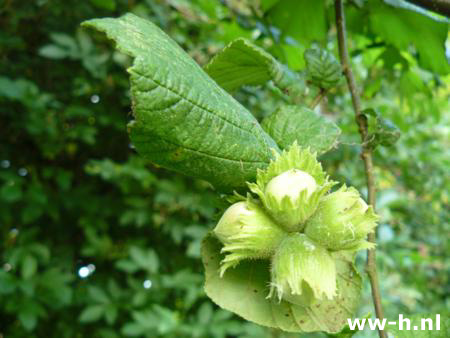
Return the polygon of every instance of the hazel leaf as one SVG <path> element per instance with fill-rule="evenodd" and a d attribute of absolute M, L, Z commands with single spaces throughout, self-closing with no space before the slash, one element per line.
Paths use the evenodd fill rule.
<path fill-rule="evenodd" d="M 220 252 L 222 244 L 212 235 L 207 235 L 202 244 L 202 259 L 206 275 L 205 288 L 206 294 L 219 306 L 257 324 L 290 332 L 310 332 L 323 331 L 329 333 L 339 333 L 347 323 L 347 318 L 351 318 L 355 312 L 359 302 L 362 283 L 361 278 L 351 262 L 340 255 L 333 254 L 336 263 L 337 281 L 337 296 L 330 300 L 313 300 L 309 306 L 295 305 L 284 300 L 279 301 L 275 297 L 267 298 L 270 290 L 270 260 L 249 260 L 243 261 L 234 268 L 228 269 L 221 279 L 219 273 L 221 260 L 223 256 Z"/>
<path fill-rule="evenodd" d="M 299 100 L 305 92 L 306 86 L 303 78 L 298 74 L 279 62 L 270 54 L 263 49 L 247 40 L 240 38 L 233 41 L 221 51 L 205 66 L 205 70 L 221 87 L 230 92 L 232 92 L 244 85 L 258 86 L 264 84 L 271 79 L 277 87 L 295 100 Z"/>
<path fill-rule="evenodd" d="M 368 146 L 374 149 L 379 145 L 386 147 L 391 147 L 397 142 L 401 135 L 401 132 L 397 126 L 389 119 L 385 118 L 374 109 L 370 108 L 365 110 L 361 112 L 367 116 L 371 117 L 369 121 L 369 134 L 367 140 Z"/>
<path fill-rule="evenodd" d="M 342 70 L 339 62 L 332 53 L 324 49 L 314 48 L 310 48 L 305 51 L 304 56 L 307 72 L 308 80 L 319 88 L 328 89 L 337 85 L 340 81 L 342 77 Z"/>
<path fill-rule="evenodd" d="M 213 81 L 191 57 L 156 25 L 133 14 L 127 14 L 118 18 L 95 19 L 84 22 L 83 26 L 91 27 L 103 32 L 115 42 L 118 50 L 134 58 L 133 65 L 127 70 L 130 74 L 133 115 L 135 120 L 129 124 L 129 130 L 132 141 L 138 153 L 160 166 L 192 176 L 204 179 L 219 187 L 234 188 L 242 186 L 256 175 L 256 169 L 266 167 L 272 155 L 271 148 L 277 148 L 276 144 L 263 130 L 251 113 Z"/>
<path fill-rule="evenodd" d="M 319 154 L 325 153 L 336 145 L 339 136 L 341 132 L 340 128 L 336 124 L 324 117 L 317 114 L 312 110 L 305 106 L 291 105 L 284 105 L 279 108 L 273 113 L 267 117 L 262 122 L 262 127 L 277 143 L 280 148 L 285 149 L 289 147 L 296 140 L 298 145 L 305 148 L 308 147 Z"/>

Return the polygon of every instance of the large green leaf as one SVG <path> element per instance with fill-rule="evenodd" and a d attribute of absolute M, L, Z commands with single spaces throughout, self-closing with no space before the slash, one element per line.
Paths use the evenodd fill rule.
<path fill-rule="evenodd" d="M 320 154 L 327 151 L 337 144 L 337 140 L 341 132 L 339 128 L 332 122 L 308 108 L 304 106 L 290 105 L 281 106 L 281 107 L 262 121 L 262 125 L 265 131 L 276 141 L 280 148 L 287 149 L 295 140 L 301 147 L 310 147 L 312 151 L 315 151 Z"/>
<path fill-rule="evenodd" d="M 325 0 L 317 0 L 313 1 L 309 0 L 284 0 L 282 1 L 278 1 L 267 13 L 269 19 L 272 24 L 281 29 L 282 34 L 290 36 L 298 41 L 307 45 L 314 41 L 324 41 L 326 38 L 327 30 L 325 6 Z"/>
<path fill-rule="evenodd" d="M 305 84 L 304 79 L 297 74 L 293 72 L 286 66 L 278 62 L 272 55 L 245 39 L 240 38 L 233 41 L 220 52 L 206 65 L 205 70 L 220 86 L 230 92 L 235 90 L 244 85 L 262 85 L 271 79 L 284 92 L 297 99 L 303 95 L 305 91 Z"/>
<path fill-rule="evenodd" d="M 444 74 L 448 73 L 450 68 L 445 55 L 445 43 L 448 31 L 448 24 L 434 20 L 418 13 L 402 8 L 394 8 L 385 4 L 380 1 L 370 1 L 370 15 L 369 17 L 371 30 L 380 36 L 387 42 L 393 45 L 399 49 L 407 50 L 412 43 L 417 50 L 421 66 L 438 73 Z"/>
<path fill-rule="evenodd" d="M 202 257 L 206 275 L 205 290 L 208 296 L 219 306 L 235 313 L 247 320 L 254 322 L 260 325 L 276 328 L 291 332 L 306 332 L 323 331 L 331 333 L 339 332 L 347 323 L 347 319 L 353 316 L 359 301 L 362 280 L 352 264 L 340 259 L 336 260 L 338 276 L 337 280 L 338 296 L 332 301 L 313 301 L 310 306 L 304 307 L 286 302 L 266 298 L 269 292 L 270 284 L 270 266 L 269 261 L 259 260 L 243 261 L 235 269 L 229 269 L 221 279 L 219 275 L 219 267 L 220 261 L 224 256 L 220 254 L 221 244 L 210 234 L 204 240 L 202 244 Z"/>
<path fill-rule="evenodd" d="M 133 66 L 128 69 L 131 79 L 132 104 L 135 120 L 129 126 L 132 141 L 138 152 L 158 165 L 190 175 L 208 180 L 217 186 L 228 187 L 237 187 L 252 179 L 257 169 L 265 167 L 271 158 L 270 148 L 276 148 L 276 144 L 262 129 L 255 118 L 240 104 L 221 88 L 169 37 L 155 25 L 132 14 L 127 14 L 119 18 L 109 18 L 89 20 L 83 24 L 106 33 L 109 38 L 115 40 L 118 50 L 135 58 Z"/>

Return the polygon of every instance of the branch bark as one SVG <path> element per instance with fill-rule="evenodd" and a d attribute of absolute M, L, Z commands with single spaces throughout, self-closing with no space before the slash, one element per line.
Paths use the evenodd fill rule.
<path fill-rule="evenodd" d="M 361 155 L 364 164 L 368 193 L 368 202 L 375 208 L 376 187 L 373 169 L 372 150 L 366 146 L 366 142 L 368 135 L 368 129 L 367 118 L 361 112 L 361 103 L 359 93 L 356 84 L 355 79 L 350 66 L 350 59 L 348 54 L 345 19 L 343 4 L 343 0 L 335 0 L 336 23 L 338 38 L 339 54 L 342 67 L 351 95 L 355 118 L 362 141 L 363 145 Z M 380 290 L 376 266 L 376 250 L 368 250 L 366 266 L 366 271 L 370 281 L 374 305 L 377 318 L 381 320 L 384 318 L 383 314 Z M 376 239 L 375 232 L 368 235 L 368 240 L 375 243 Z M 386 338 L 386 332 L 379 329 L 379 337 Z"/>
<path fill-rule="evenodd" d="M 450 17 L 450 0 L 405 0 L 408 2 L 412 4 L 416 5 L 420 7 L 448 17 Z"/>

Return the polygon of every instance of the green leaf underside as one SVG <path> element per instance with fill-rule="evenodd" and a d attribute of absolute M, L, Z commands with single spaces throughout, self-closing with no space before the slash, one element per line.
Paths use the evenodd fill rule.
<path fill-rule="evenodd" d="M 394 8 L 380 2 L 374 1 L 370 3 L 370 26 L 372 31 L 382 37 L 388 43 L 393 45 L 397 48 L 407 50 L 410 46 L 410 44 L 414 44 L 419 56 L 419 62 L 422 67 L 441 74 L 448 74 L 450 67 L 445 56 L 445 43 L 448 31 L 448 24 L 442 22 L 438 22 L 430 18 L 406 9 L 398 8 Z M 420 27 L 420 29 L 411 29 L 411 27 Z"/>
<path fill-rule="evenodd" d="M 280 148 L 287 149 L 295 140 L 302 148 L 310 147 L 311 150 L 321 154 L 329 150 L 336 145 L 339 136 L 341 132 L 339 128 L 335 124 L 306 107 L 289 105 L 281 107 L 262 121 L 262 126 L 267 133 L 275 140 Z"/>
<path fill-rule="evenodd" d="M 283 91 L 296 98 L 304 94 L 305 86 L 303 79 L 284 65 L 280 63 L 270 54 L 265 51 L 261 48 L 244 39 L 240 38 L 233 41 L 220 52 L 205 66 L 205 70 L 221 87 L 230 92 L 232 92 L 244 85 L 251 85 L 253 86 L 262 85 L 271 79 Z"/>
<path fill-rule="evenodd" d="M 325 1 L 297 0 L 284 0 L 282 1 L 278 1 L 266 14 L 271 23 L 278 28 L 285 35 L 292 37 L 303 44 L 308 45 L 313 41 L 326 41 L 327 25 L 326 18 Z"/>
<path fill-rule="evenodd" d="M 219 278 L 219 264 L 224 255 L 220 255 L 221 243 L 211 235 L 207 235 L 202 244 L 202 258 L 206 274 L 205 289 L 208 296 L 219 306 L 233 312 L 247 320 L 254 322 L 260 325 L 276 328 L 291 332 L 305 332 L 324 331 L 330 333 L 337 333 L 347 324 L 347 319 L 352 317 L 358 304 L 361 287 L 361 279 L 351 263 L 340 260 L 336 260 L 338 276 L 337 283 L 339 296 L 333 300 L 320 301 L 316 300 L 307 308 L 284 301 L 279 302 L 276 298 L 266 299 L 270 286 L 270 265 L 268 260 L 250 260 L 241 262 L 236 268 L 227 270 L 223 278 Z"/>
<path fill-rule="evenodd" d="M 188 175 L 205 179 L 217 186 L 229 188 L 242 186 L 254 177 L 257 169 L 266 167 L 272 155 L 270 148 L 277 148 L 276 144 L 262 129 L 255 118 L 240 104 L 221 88 L 169 37 L 155 25 L 132 14 L 127 14 L 119 18 L 93 19 L 82 24 L 106 33 L 108 37 L 116 42 L 117 49 L 134 58 L 133 66 L 128 69 L 131 81 L 132 106 L 135 119 L 128 127 L 132 141 L 138 152 L 156 164 Z"/>

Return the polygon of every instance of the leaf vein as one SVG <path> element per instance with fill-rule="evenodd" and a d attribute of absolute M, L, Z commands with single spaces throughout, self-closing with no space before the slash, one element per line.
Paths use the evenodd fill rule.
<path fill-rule="evenodd" d="M 238 125 L 221 116 L 217 114 L 212 110 L 199 104 L 196 102 L 184 96 L 180 93 L 175 90 L 174 89 L 164 85 L 158 81 L 149 77 L 144 74 L 140 73 L 134 68 L 133 70 L 136 75 L 146 78 L 153 82 L 159 86 L 169 91 L 178 96 L 182 99 L 188 102 L 194 106 L 198 108 L 207 112 L 215 117 L 220 119 L 228 123 L 234 127 L 243 131 L 249 134 L 254 137 L 254 136 L 250 130 L 245 129 Z M 148 91 L 142 90 L 141 90 L 136 86 L 137 91 L 142 93 L 146 93 Z"/>

